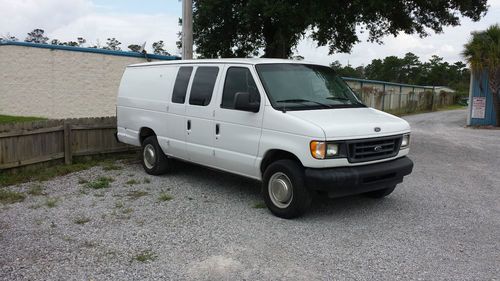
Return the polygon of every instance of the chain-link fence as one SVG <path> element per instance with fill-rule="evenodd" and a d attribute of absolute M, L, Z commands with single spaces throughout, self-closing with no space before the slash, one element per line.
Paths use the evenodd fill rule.
<path fill-rule="evenodd" d="M 388 112 L 397 113 L 408 113 L 422 111 L 430 111 L 443 106 L 454 104 L 454 92 L 442 90 L 440 87 L 430 86 L 424 86 L 404 84 L 344 77 L 343 78 L 346 82 L 358 96 L 367 106 Z"/>

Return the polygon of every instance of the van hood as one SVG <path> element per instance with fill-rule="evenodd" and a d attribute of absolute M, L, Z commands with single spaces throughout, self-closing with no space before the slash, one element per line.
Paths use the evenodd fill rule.
<path fill-rule="evenodd" d="M 363 138 L 378 137 L 409 132 L 410 128 L 409 124 L 405 120 L 384 112 L 371 108 L 341 108 L 339 109 L 309 110 L 299 111 L 289 111 L 286 113 L 309 122 L 318 126 L 323 129 L 327 140 L 335 140 L 346 139 Z M 379 132 L 374 128 L 380 128 Z"/>

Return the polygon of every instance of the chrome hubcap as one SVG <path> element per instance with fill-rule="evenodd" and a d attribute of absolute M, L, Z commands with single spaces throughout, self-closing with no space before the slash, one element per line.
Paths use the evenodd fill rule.
<path fill-rule="evenodd" d="M 143 154 L 143 160 L 145 165 L 148 169 L 152 169 L 154 166 L 156 161 L 156 157 L 155 152 L 153 145 L 149 144 L 148 144 L 144 147 Z"/>
<path fill-rule="evenodd" d="M 293 198 L 293 191 L 291 182 L 289 178 L 285 174 L 281 172 L 276 172 L 278 173 L 273 174 L 270 179 L 268 185 L 268 190 L 270 198 L 274 205 L 280 208 L 285 208 L 289 206 Z"/>

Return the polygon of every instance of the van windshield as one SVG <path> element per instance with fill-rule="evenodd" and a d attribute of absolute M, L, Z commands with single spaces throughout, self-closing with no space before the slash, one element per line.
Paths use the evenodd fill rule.
<path fill-rule="evenodd" d="M 283 64 L 262 64 L 256 65 L 257 71 L 273 107 L 280 110 L 298 110 L 321 109 L 337 108 L 356 107 L 365 107 L 345 82 L 336 74 L 334 70 L 326 66 L 303 64 Z"/>

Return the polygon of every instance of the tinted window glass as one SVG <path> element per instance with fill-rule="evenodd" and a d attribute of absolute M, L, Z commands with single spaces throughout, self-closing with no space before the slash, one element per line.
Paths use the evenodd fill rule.
<path fill-rule="evenodd" d="M 194 67 L 180 67 L 178 72 L 177 75 L 173 91 L 172 98 L 172 102 L 177 103 L 184 103 L 189 81 L 193 68 Z"/>
<path fill-rule="evenodd" d="M 195 74 L 191 89 L 189 104 L 205 106 L 209 104 L 211 99 L 215 84 L 219 69 L 218 67 L 198 67 Z"/>
<path fill-rule="evenodd" d="M 241 92 L 246 92 L 250 94 L 250 102 L 260 102 L 260 95 L 258 91 L 254 80 L 248 68 L 236 67 L 230 67 L 227 72 L 225 81 L 221 106 L 223 108 L 234 109 L 234 98 L 236 93 Z"/>

